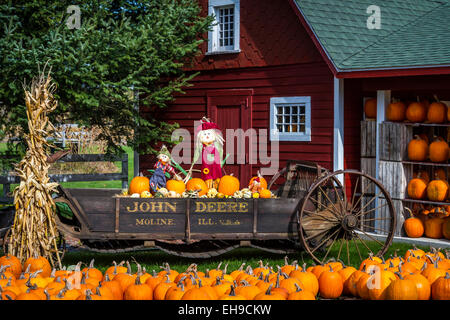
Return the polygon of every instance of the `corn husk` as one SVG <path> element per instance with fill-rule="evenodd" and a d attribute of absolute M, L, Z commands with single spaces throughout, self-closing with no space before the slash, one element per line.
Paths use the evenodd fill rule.
<path fill-rule="evenodd" d="M 15 172 L 20 178 L 20 184 L 14 189 L 14 202 L 16 213 L 8 245 L 9 253 L 18 257 L 23 262 L 30 257 L 41 256 L 47 258 L 52 265 L 61 267 L 61 263 L 57 243 L 58 232 L 56 228 L 55 211 L 55 204 L 52 198 L 52 193 L 56 190 L 58 183 L 50 182 L 48 175 L 49 164 L 47 162 L 47 152 L 50 146 L 46 139 L 55 129 L 49 121 L 48 116 L 57 106 L 57 102 L 53 96 L 56 87 L 50 76 L 50 71 L 46 76 L 43 70 L 38 77 L 33 79 L 29 89 L 24 86 L 25 94 L 25 100 L 29 132 L 25 137 L 28 148 L 24 158 L 16 165 Z"/>

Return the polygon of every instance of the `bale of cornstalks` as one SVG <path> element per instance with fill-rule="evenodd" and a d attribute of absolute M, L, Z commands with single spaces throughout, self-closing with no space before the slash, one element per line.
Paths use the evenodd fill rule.
<path fill-rule="evenodd" d="M 8 251 L 19 258 L 23 263 L 27 258 L 39 256 L 47 257 L 54 267 L 61 267 L 60 255 L 58 251 L 57 238 L 58 233 L 55 220 L 55 204 L 52 198 L 52 193 L 56 190 L 58 183 L 50 182 L 48 174 L 49 165 L 47 161 L 47 154 L 51 146 L 45 139 L 55 131 L 47 115 L 57 107 L 57 102 L 53 96 L 56 86 L 52 81 L 49 70 L 47 76 L 43 70 L 39 76 L 33 79 L 29 89 L 24 84 L 25 99 L 29 133 L 24 136 L 28 147 L 25 157 L 15 166 L 15 172 L 20 178 L 20 184 L 14 189 L 14 202 L 16 213 L 8 244 Z"/>

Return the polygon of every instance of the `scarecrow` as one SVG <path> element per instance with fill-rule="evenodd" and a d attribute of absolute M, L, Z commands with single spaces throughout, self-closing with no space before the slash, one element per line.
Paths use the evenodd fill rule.
<path fill-rule="evenodd" d="M 201 119 L 201 125 L 196 128 L 196 138 L 194 156 L 189 172 L 185 179 L 186 183 L 191 177 L 193 167 L 200 157 L 201 155 L 201 177 L 206 183 L 209 188 L 217 188 L 221 177 L 222 177 L 223 155 L 223 148 L 224 140 L 217 124 L 204 117 Z"/>
<path fill-rule="evenodd" d="M 178 180 L 183 180 L 176 172 L 174 168 L 171 164 L 172 159 L 170 153 L 165 145 L 163 145 L 157 157 L 158 161 L 155 163 L 154 168 L 155 170 L 149 181 L 150 188 L 153 192 L 157 192 L 161 188 L 165 188 L 166 184 L 166 172 L 172 174 Z"/>

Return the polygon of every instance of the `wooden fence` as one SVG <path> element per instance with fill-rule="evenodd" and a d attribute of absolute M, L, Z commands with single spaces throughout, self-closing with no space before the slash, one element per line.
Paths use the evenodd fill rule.
<path fill-rule="evenodd" d="M 49 175 L 51 181 L 59 182 L 94 181 L 122 181 L 122 188 L 128 188 L 128 154 L 124 154 L 119 156 L 111 156 L 107 157 L 103 154 L 69 154 L 58 160 L 57 162 L 113 162 L 120 161 L 122 164 L 122 169 L 120 173 L 85 174 L 54 174 Z M 0 203 L 12 203 L 14 198 L 10 195 L 11 191 L 11 184 L 16 184 L 20 183 L 20 177 L 13 175 L 9 175 L 7 176 L 0 176 L 0 182 L 3 186 L 3 193 L 0 197 Z"/>

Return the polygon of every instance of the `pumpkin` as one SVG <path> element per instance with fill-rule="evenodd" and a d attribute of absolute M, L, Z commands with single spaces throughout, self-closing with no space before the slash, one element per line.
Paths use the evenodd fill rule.
<path fill-rule="evenodd" d="M 439 239 L 443 237 L 442 226 L 444 222 L 445 221 L 441 218 L 436 217 L 428 219 L 425 222 L 425 235 L 430 238 Z"/>
<path fill-rule="evenodd" d="M 210 294 L 205 289 L 202 285 L 202 283 L 200 279 L 198 281 L 198 286 L 194 286 L 187 290 L 182 297 L 181 300 L 212 300 L 212 298 Z"/>
<path fill-rule="evenodd" d="M 168 180 L 166 184 L 166 189 L 169 191 L 173 191 L 181 195 L 186 189 L 186 185 L 185 184 L 182 180 L 178 180 L 172 179 L 173 180 Z"/>
<path fill-rule="evenodd" d="M 311 272 L 306 271 L 306 264 L 304 264 L 302 269 L 296 269 L 292 271 L 289 275 L 289 277 L 292 277 L 297 279 L 302 283 L 305 290 L 310 292 L 314 294 L 314 296 L 316 296 L 319 290 L 319 283 L 317 277 Z"/>
<path fill-rule="evenodd" d="M 308 291 L 303 289 L 297 284 L 295 284 L 296 286 L 296 291 L 289 294 L 287 301 L 288 300 L 316 300 L 315 295 L 312 293 Z"/>
<path fill-rule="evenodd" d="M 254 300 L 286 300 L 281 294 L 273 292 L 272 291 L 273 284 L 270 284 L 267 290 L 258 294 L 254 297 Z"/>
<path fill-rule="evenodd" d="M 414 161 L 425 161 L 427 158 L 428 154 L 428 150 L 429 148 L 427 142 L 417 135 L 415 135 L 413 139 L 409 142 L 407 149 L 408 155 L 409 160 Z"/>
<path fill-rule="evenodd" d="M 393 280 L 387 289 L 386 295 L 386 299 L 391 300 L 417 300 L 418 296 L 417 287 L 414 281 L 402 278 L 404 277 L 400 274 L 397 274 L 399 278 L 395 280 Z"/>
<path fill-rule="evenodd" d="M 399 122 L 403 121 L 405 120 L 406 112 L 406 106 L 403 102 L 397 101 L 399 102 L 393 102 L 388 105 L 386 113 L 386 117 L 388 121 Z"/>
<path fill-rule="evenodd" d="M 423 103 L 419 102 L 414 102 L 410 104 L 409 104 L 406 111 L 406 116 L 407 120 L 408 120 L 415 123 L 419 123 L 424 122 L 427 118 L 427 109 Z"/>
<path fill-rule="evenodd" d="M 427 279 L 423 275 L 416 273 L 417 274 L 412 274 L 406 275 L 403 277 L 407 280 L 412 280 L 415 284 L 417 289 L 418 295 L 418 300 L 428 300 L 430 299 L 431 291 L 431 286 Z"/>
<path fill-rule="evenodd" d="M 124 299 L 127 300 L 152 300 L 153 298 L 153 292 L 151 288 L 146 283 L 142 284 L 140 279 L 140 275 L 138 275 L 135 280 L 135 283 L 131 285 L 125 290 L 124 295 Z"/>
<path fill-rule="evenodd" d="M 261 289 L 254 285 L 250 285 L 247 281 L 243 280 L 241 282 L 243 285 L 236 287 L 235 292 L 236 290 L 236 294 L 238 294 L 242 296 L 246 299 L 249 300 L 253 300 L 256 295 L 261 293 L 262 292 Z"/>
<path fill-rule="evenodd" d="M 429 106 L 427 114 L 427 120 L 432 123 L 443 123 L 446 121 L 447 115 L 447 106 L 444 104 L 440 102 L 434 102 Z"/>
<path fill-rule="evenodd" d="M 171 282 L 168 275 L 165 275 L 165 280 L 161 282 L 157 285 L 156 286 L 153 291 L 153 299 L 156 300 L 164 300 L 165 298 L 165 296 L 169 288 L 176 285 L 174 282 Z"/>
<path fill-rule="evenodd" d="M 186 185 L 186 189 L 189 191 L 194 191 L 199 190 L 198 192 L 198 196 L 202 196 L 207 194 L 208 190 L 208 188 L 205 182 L 205 181 L 200 178 L 193 178 L 189 180 Z"/>
<path fill-rule="evenodd" d="M 413 238 L 417 238 L 421 237 L 424 233 L 424 231 L 425 231 L 423 222 L 419 218 L 413 217 L 409 217 L 411 218 L 406 219 L 404 223 L 404 229 L 408 237 Z"/>
<path fill-rule="evenodd" d="M 328 299 L 335 299 L 342 295 L 343 289 L 343 282 L 342 277 L 329 266 L 329 270 L 324 271 L 320 274 L 319 281 L 319 292 L 321 297 Z"/>
<path fill-rule="evenodd" d="M 152 196 L 152 194 L 148 191 L 144 191 L 140 194 L 140 198 L 151 198 Z"/>
<path fill-rule="evenodd" d="M 89 266 L 81 270 L 82 273 L 85 272 L 87 277 L 92 278 L 98 279 L 100 282 L 103 278 L 103 276 L 102 272 L 94 267 L 94 263 L 95 259 L 92 259 L 90 262 Z"/>
<path fill-rule="evenodd" d="M 11 272 L 14 276 L 15 278 L 19 278 L 19 277 L 22 272 L 22 265 L 19 259 L 12 255 L 8 254 L 1 257 L 0 258 L 0 267 L 5 266 L 9 266 L 5 268 L 2 270 Z"/>
<path fill-rule="evenodd" d="M 378 270 L 369 278 L 368 285 L 368 293 L 370 300 L 385 300 L 387 295 L 387 289 L 392 281 L 396 280 L 395 274 L 389 271 L 382 270 Z"/>
<path fill-rule="evenodd" d="M 372 119 L 376 119 L 377 113 L 377 100 L 376 98 L 366 99 L 364 106 L 364 110 L 366 118 Z"/>
<path fill-rule="evenodd" d="M 450 274 L 448 271 L 445 276 L 446 277 L 441 277 L 439 278 L 435 281 L 434 282 L 431 287 L 431 295 L 433 300 L 450 300 Z"/>
<path fill-rule="evenodd" d="M 428 199 L 431 201 L 443 202 L 446 199 L 448 190 L 448 185 L 445 181 L 438 179 L 434 180 L 432 180 L 428 185 L 426 189 Z"/>
<path fill-rule="evenodd" d="M 442 233 L 445 239 L 450 240 L 450 218 L 446 218 L 443 223 L 442 226 Z"/>
<path fill-rule="evenodd" d="M 271 198 L 272 196 L 272 195 L 271 191 L 267 189 L 264 189 L 259 192 L 259 197 L 262 198 Z"/>
<path fill-rule="evenodd" d="M 447 121 L 449 121 L 450 123 L 450 106 L 447 106 Z"/>
<path fill-rule="evenodd" d="M 31 257 L 26 260 L 23 267 L 27 269 L 29 265 L 29 270 L 30 272 L 34 272 L 39 270 L 43 271 L 39 274 L 43 277 L 49 277 L 51 274 L 51 270 L 52 272 L 51 266 L 48 260 L 45 258 L 41 256 L 34 256 L 36 257 Z"/>
<path fill-rule="evenodd" d="M 110 280 L 109 275 L 107 274 L 101 284 L 102 286 L 108 288 L 111 292 L 114 298 L 114 300 L 123 300 L 123 291 L 121 286 L 119 282 L 114 280 Z"/>
<path fill-rule="evenodd" d="M 350 293 L 350 291 L 348 289 L 348 282 L 351 276 L 357 269 L 353 267 L 349 266 L 347 266 L 337 272 L 341 275 L 344 285 L 343 294 L 345 295 L 349 295 Z"/>
<path fill-rule="evenodd" d="M 227 294 L 220 297 L 219 300 L 247 300 L 243 295 L 237 294 L 235 290 L 235 286 L 231 286 L 231 289 L 229 294 L 227 296 Z"/>
<path fill-rule="evenodd" d="M 140 195 L 143 191 L 150 191 L 149 179 L 141 174 L 140 172 L 140 175 L 133 178 L 130 183 L 128 193 L 131 195 L 136 194 L 136 193 Z"/>
<path fill-rule="evenodd" d="M 434 141 L 430 144 L 429 149 L 429 156 L 431 161 L 436 163 L 445 162 L 448 160 L 449 154 L 449 147 L 446 141 L 444 141 L 442 137 L 436 137 Z"/>
<path fill-rule="evenodd" d="M 235 192 L 240 190 L 240 183 L 238 179 L 231 174 L 232 175 L 226 175 L 221 177 L 218 188 L 218 192 L 229 196 L 233 195 Z"/>
<path fill-rule="evenodd" d="M 418 178 L 415 178 L 409 181 L 407 189 L 408 195 L 411 199 L 422 199 L 425 197 L 427 188 L 427 184 L 422 179 Z"/>

